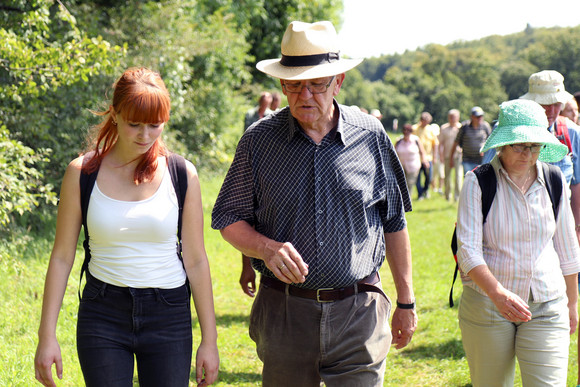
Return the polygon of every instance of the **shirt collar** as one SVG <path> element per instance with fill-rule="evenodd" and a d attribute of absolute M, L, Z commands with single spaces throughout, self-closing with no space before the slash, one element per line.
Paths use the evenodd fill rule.
<path fill-rule="evenodd" d="M 333 103 L 335 108 L 339 113 L 339 118 L 338 123 L 327 135 L 332 140 L 337 139 L 344 145 L 346 145 L 345 137 L 344 132 L 344 122 L 340 108 L 340 106 L 334 98 Z M 289 142 L 298 134 L 302 132 L 300 125 L 296 119 L 292 115 L 288 107 L 288 112 L 289 128 L 288 132 L 287 141 Z"/>

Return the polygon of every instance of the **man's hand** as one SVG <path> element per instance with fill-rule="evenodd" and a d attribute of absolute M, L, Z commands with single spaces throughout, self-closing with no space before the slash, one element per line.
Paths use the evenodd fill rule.
<path fill-rule="evenodd" d="M 256 292 L 256 274 L 251 264 L 250 258 L 242 254 L 242 269 L 240 277 L 240 284 L 244 293 L 251 297 L 254 297 Z"/>
<path fill-rule="evenodd" d="M 392 335 L 392 346 L 394 344 L 396 349 L 401 349 L 407 346 L 410 342 L 417 327 L 418 318 L 415 309 L 404 309 L 396 308 L 393 315 L 391 327 Z"/>
<path fill-rule="evenodd" d="M 298 283 L 303 283 L 308 272 L 308 266 L 303 260 L 301 256 L 290 242 L 283 243 L 271 241 L 266 245 L 266 251 L 262 259 L 270 270 L 278 279 L 287 284 Z"/>
<path fill-rule="evenodd" d="M 246 256 L 263 260 L 268 269 L 281 281 L 288 284 L 297 283 L 303 283 L 308 272 L 308 266 L 303 260 L 301 256 L 290 242 L 279 242 L 269 238 L 257 232 L 250 224 L 245 221 L 239 221 L 220 230 L 223 237 Z M 242 278 L 246 285 L 250 282 L 247 278 Z M 242 287 L 244 290 L 244 283 Z"/>

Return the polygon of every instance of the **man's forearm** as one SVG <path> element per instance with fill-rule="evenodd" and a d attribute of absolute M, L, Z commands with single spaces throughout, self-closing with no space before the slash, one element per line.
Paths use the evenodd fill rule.
<path fill-rule="evenodd" d="M 261 259 L 264 251 L 265 245 L 268 243 L 269 239 L 255 230 L 247 221 L 238 221 L 220 230 L 223 238 L 246 256 Z"/>
<path fill-rule="evenodd" d="M 412 303 L 415 299 L 412 282 L 412 268 L 411 249 L 407 227 L 403 230 L 393 233 L 385 233 L 386 252 L 386 256 L 393 278 L 397 293 L 397 301 L 404 303 Z"/>

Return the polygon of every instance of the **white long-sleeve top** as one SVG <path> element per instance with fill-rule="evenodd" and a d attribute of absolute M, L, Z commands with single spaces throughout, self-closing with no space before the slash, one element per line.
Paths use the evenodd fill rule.
<path fill-rule="evenodd" d="M 482 227 L 481 190 L 474 172 L 467 172 L 459 202 L 457 223 L 458 261 L 464 286 L 468 286 L 485 295 L 484 291 L 475 284 L 466 274 L 478 265 L 486 265 L 498 281 L 507 289 L 515 293 L 524 300 L 528 300 L 531 295 L 534 302 L 546 302 L 565 294 L 566 288 L 564 276 L 580 272 L 580 252 L 574 226 L 574 221 L 569 202 L 566 181 L 562 175 L 563 187 L 557 220 L 555 220 L 551 201 L 548 194 L 541 164 L 536 162 L 537 178 L 524 195 L 510 178 L 496 155 L 491 163 L 496 173 L 498 184 L 496 193 L 485 223 Z"/>

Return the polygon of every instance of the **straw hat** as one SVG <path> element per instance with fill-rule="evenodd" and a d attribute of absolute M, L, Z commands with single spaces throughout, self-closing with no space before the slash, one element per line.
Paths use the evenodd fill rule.
<path fill-rule="evenodd" d="M 498 125 L 493 131 L 481 149 L 482 153 L 492 148 L 500 147 L 505 145 L 523 143 L 537 143 L 545 145 L 539 155 L 538 160 L 546 162 L 556 162 L 565 157 L 568 152 L 567 146 L 559 142 L 554 135 L 547 130 L 548 123 L 544 109 L 537 103 L 532 101 L 520 99 L 504 102 L 500 105 L 500 109 L 498 121 Z"/>
<path fill-rule="evenodd" d="M 324 21 L 312 23 L 293 21 L 287 28 L 281 43 L 282 58 L 263 60 L 257 63 L 256 68 L 261 71 L 276 78 L 291 80 L 301 80 L 319 78 L 340 74 L 349 70 L 361 63 L 363 59 L 349 59 L 341 58 L 339 52 L 338 36 L 334 27 L 329 21 Z"/>
<path fill-rule="evenodd" d="M 574 96 L 567 92 L 566 91 L 563 83 L 564 77 L 559 72 L 552 70 L 545 70 L 540 72 L 532 74 L 529 78 L 529 92 L 521 96 L 520 98 L 534 101 L 542 105 L 549 105 L 557 103 L 561 103 L 564 104 Z"/>

